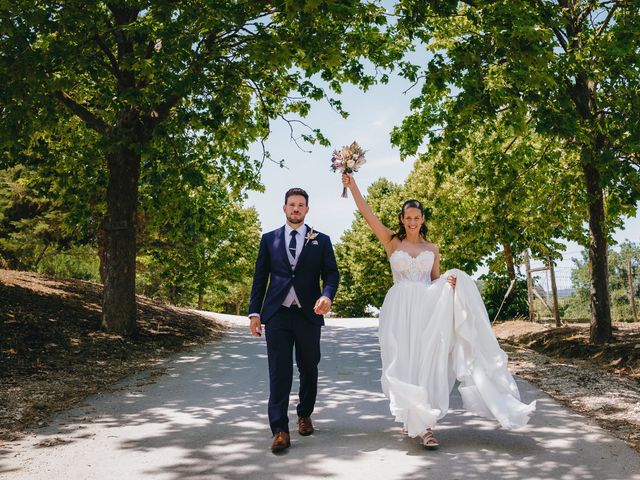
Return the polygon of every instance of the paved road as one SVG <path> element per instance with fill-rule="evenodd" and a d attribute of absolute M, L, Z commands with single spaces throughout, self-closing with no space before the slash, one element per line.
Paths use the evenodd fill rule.
<path fill-rule="evenodd" d="M 269 451 L 270 438 L 265 411 L 268 392 L 265 345 L 262 340 L 247 335 L 244 319 L 221 341 L 169 359 L 165 364 L 166 374 L 151 381 L 143 375 L 129 379 L 118 392 L 89 398 L 82 406 L 60 415 L 30 438 L 0 448 L 0 477 L 7 480 L 152 479 L 261 479 L 444 479 L 487 480 L 491 479 L 640 480 L 640 455 L 584 418 L 564 408 L 525 382 L 518 382 L 525 402 L 538 398 L 538 409 L 530 425 L 516 433 L 499 429 L 495 423 L 463 413 L 460 398 L 454 393 L 452 410 L 436 430 L 442 448 L 430 452 L 402 434 L 391 418 L 379 385 L 379 356 L 375 324 L 370 320 L 332 321 L 324 330 L 318 406 L 313 418 L 318 431 L 311 437 L 292 436 L 292 447 L 284 455 L 274 455 Z M 290 413 L 295 416 L 293 397 Z"/>

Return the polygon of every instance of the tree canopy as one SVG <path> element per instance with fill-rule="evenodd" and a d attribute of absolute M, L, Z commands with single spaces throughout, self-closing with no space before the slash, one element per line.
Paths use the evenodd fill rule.
<path fill-rule="evenodd" d="M 612 336 L 607 278 L 607 234 L 622 215 L 634 213 L 640 194 L 639 159 L 640 143 L 640 51 L 635 40 L 640 34 L 640 6 L 638 2 L 606 1 L 453 1 L 422 2 L 414 0 L 400 0 L 396 5 L 398 36 L 411 39 L 426 50 L 423 62 L 401 62 L 402 74 L 420 86 L 419 94 L 411 101 L 412 112 L 391 137 L 404 156 L 416 154 L 425 144 L 427 149 L 438 147 L 450 157 L 477 140 L 475 133 L 486 125 L 498 121 L 521 136 L 531 129 L 548 140 L 555 140 L 568 156 L 575 155 L 585 207 L 582 214 L 588 225 L 588 247 L 591 267 L 592 341 L 603 342 Z"/>
<path fill-rule="evenodd" d="M 95 179 L 104 189 L 105 214 L 101 222 L 106 266 L 102 326 L 115 332 L 128 333 L 135 331 L 135 286 L 136 238 L 140 188 L 159 188 L 158 176 L 148 175 L 154 162 L 156 171 L 169 175 L 180 172 L 181 178 L 195 185 L 215 179 L 229 192 L 238 196 L 247 187 L 258 188 L 257 174 L 263 159 L 249 158 L 248 145 L 267 137 L 272 120 L 283 119 L 294 125 L 309 111 L 311 101 L 325 99 L 341 114 L 341 102 L 331 99 L 318 82 L 337 92 L 344 81 L 367 86 L 375 79 L 364 72 L 363 54 L 384 65 L 402 46 L 381 47 L 389 40 L 380 27 L 387 21 L 383 11 L 372 3 L 348 0 L 340 1 L 217 2 L 207 3 L 152 1 L 35 2 L 20 0 L 1 4 L 0 57 L 0 140 L 3 164 L 23 164 L 29 160 L 60 166 L 56 151 L 70 152 L 68 164 L 74 172 L 87 161 L 105 174 Z M 302 134 L 306 141 L 327 143 L 318 129 L 309 129 Z M 92 153 L 89 160 L 82 152 Z"/>

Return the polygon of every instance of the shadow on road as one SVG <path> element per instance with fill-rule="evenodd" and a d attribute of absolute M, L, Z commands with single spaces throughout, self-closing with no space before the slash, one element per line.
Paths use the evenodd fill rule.
<path fill-rule="evenodd" d="M 640 464 L 633 451 L 523 382 L 519 382 L 524 402 L 538 399 L 538 408 L 531 425 L 515 433 L 498 428 L 497 423 L 464 413 L 457 390 L 453 392 L 451 412 L 435 430 L 442 446 L 438 451 L 427 451 L 414 440 L 403 436 L 389 414 L 388 404 L 380 390 L 380 361 L 375 327 L 352 328 L 325 326 L 317 408 L 313 416 L 317 432 L 309 437 L 300 437 L 295 431 L 295 417 L 291 420 L 292 448 L 278 456 L 269 452 L 270 436 L 266 414 L 268 386 L 265 340 L 249 337 L 245 328 L 233 327 L 222 341 L 167 361 L 167 375 L 147 385 L 143 377 L 131 381 L 119 393 L 90 399 L 87 406 L 61 416 L 35 439 L 62 438 L 65 442 L 49 449 L 51 453 L 40 456 L 32 445 L 24 459 L 25 474 L 34 472 L 27 465 L 44 465 L 50 479 L 83 454 L 95 456 L 77 478 L 238 479 L 366 478 L 370 479 L 463 479 L 472 480 L 541 478 L 594 480 L 640 478 L 632 473 Z M 15 461 L 0 463 L 0 472 L 12 479 L 16 473 Z M 294 417 L 298 383 L 294 384 L 290 413 Z"/>

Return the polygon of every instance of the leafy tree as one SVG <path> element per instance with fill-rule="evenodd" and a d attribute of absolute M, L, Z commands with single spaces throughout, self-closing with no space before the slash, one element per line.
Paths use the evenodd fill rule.
<path fill-rule="evenodd" d="M 77 221 L 77 216 L 69 212 L 64 206 L 64 196 L 50 195 L 51 179 L 37 174 L 23 165 L 18 165 L 11 168 L 0 171 L 0 253 L 0 264 L 5 268 L 33 270 L 58 276 L 74 272 L 81 278 L 94 279 L 92 261 L 85 257 L 90 253 L 86 248 L 76 248 L 90 245 L 91 237 L 86 224 Z M 69 255 L 76 258 L 81 258 L 86 267 L 76 270 L 69 264 L 70 260 Z"/>
<path fill-rule="evenodd" d="M 619 320 L 627 320 L 632 319 L 632 314 L 629 296 L 628 273 L 628 262 L 631 261 L 633 285 L 632 290 L 638 304 L 640 297 L 640 244 L 626 241 L 617 248 L 609 248 L 609 280 L 611 288 L 611 294 L 613 317 Z M 571 273 L 572 286 L 574 290 L 573 295 L 567 299 L 564 314 L 567 318 L 581 318 L 587 310 L 589 302 L 589 268 L 587 252 L 583 252 L 581 259 L 574 259 L 574 268 Z"/>
<path fill-rule="evenodd" d="M 235 282 L 227 284 L 216 296 L 212 295 L 212 299 L 209 303 L 214 311 L 220 311 L 226 313 L 237 315 L 246 315 L 246 307 L 249 303 L 252 284 L 252 278 L 253 268 L 255 264 L 255 258 L 248 275 Z"/>
<path fill-rule="evenodd" d="M 173 303 L 203 308 L 205 304 L 217 304 L 215 300 L 224 297 L 226 292 L 250 277 L 259 243 L 260 226 L 255 209 L 244 209 L 228 194 L 213 191 L 209 188 L 179 192 L 174 188 L 166 195 L 173 198 L 159 198 L 165 205 L 174 207 L 147 224 L 148 234 L 141 258 L 144 270 L 141 293 L 168 300 Z"/>
<path fill-rule="evenodd" d="M 511 128 L 499 122 L 485 126 L 473 134 L 473 141 L 454 153 L 446 149 L 433 148 L 420 157 L 406 183 L 409 195 L 427 199 L 432 211 L 430 222 L 436 235 L 435 239 L 445 252 L 447 264 L 472 271 L 490 256 L 499 255 L 506 264 L 499 269 L 511 279 L 515 278 L 518 254 L 528 248 L 538 257 L 558 256 L 563 245 L 553 239 L 562 238 L 581 239 L 581 218 L 577 213 L 580 206 L 574 167 L 576 158 L 563 152 L 557 141 L 544 139 L 531 130 L 515 135 Z"/>
<path fill-rule="evenodd" d="M 94 246 L 90 244 L 75 244 L 63 250 L 49 252 L 43 258 L 35 271 L 50 276 L 58 278 L 71 278 L 98 282 L 100 281 L 99 266 L 99 259 L 96 253 Z"/>
<path fill-rule="evenodd" d="M 249 144 L 268 135 L 270 121 L 291 114 L 305 116 L 311 101 L 328 97 L 313 81 L 320 78 L 338 92 L 344 80 L 368 86 L 374 79 L 365 74 L 359 57 L 366 53 L 379 64 L 385 64 L 385 55 L 402 47 L 382 48 L 387 39 L 378 30 L 386 21 L 382 11 L 373 4 L 353 0 L 301 2 L 291 0 L 235 2 L 140 1 L 40 2 L 17 0 L 0 4 L 0 140 L 3 162 L 18 163 L 34 146 L 51 150 L 57 144 L 71 145 L 70 137 L 91 139 L 106 173 L 106 217 L 104 221 L 106 264 L 102 326 L 114 332 L 129 333 L 135 331 L 135 263 L 140 179 L 152 161 L 169 164 L 178 160 L 175 156 L 159 158 L 154 155 L 169 148 L 173 140 L 198 144 L 198 151 L 209 153 L 192 166 L 194 175 L 206 177 L 213 168 L 236 192 L 255 183 L 259 163 L 246 156 Z M 327 142 L 317 130 L 302 135 L 306 140 Z M 341 113 L 339 101 L 330 102 Z M 198 171 L 206 164 L 204 175 Z"/>
<path fill-rule="evenodd" d="M 527 318 L 529 309 L 528 304 L 527 286 L 526 281 L 522 277 L 517 277 L 516 282 L 510 295 L 505 299 L 505 294 L 508 290 L 512 280 L 507 274 L 498 274 L 490 270 L 488 273 L 481 276 L 479 280 L 482 282 L 482 297 L 487 309 L 488 316 L 491 321 L 495 320 L 497 314 L 497 320 L 508 320 L 516 318 Z"/>
<path fill-rule="evenodd" d="M 425 143 L 455 152 L 474 140 L 474 132 L 498 117 L 512 128 L 525 132 L 527 124 L 543 137 L 558 139 L 564 151 L 577 157 L 585 208 L 584 217 L 588 222 L 588 244 L 590 265 L 591 342 L 605 342 L 611 337 L 609 290 L 607 280 L 607 234 L 624 214 L 632 214 L 640 197 L 640 179 L 638 173 L 640 142 L 640 98 L 637 94 L 640 81 L 640 51 L 635 40 L 640 34 L 640 6 L 638 2 L 577 0 L 535 1 L 516 0 L 507 2 L 481 1 L 436 1 L 400 0 L 397 4 L 397 34 L 425 46 L 429 55 L 423 66 L 406 62 L 401 65 L 403 76 L 422 84 L 420 94 L 411 101 L 412 112 L 394 132 L 393 139 L 405 156 L 414 154 Z"/>

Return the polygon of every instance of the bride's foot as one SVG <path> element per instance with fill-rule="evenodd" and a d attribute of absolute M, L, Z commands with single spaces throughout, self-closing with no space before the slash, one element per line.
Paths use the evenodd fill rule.
<path fill-rule="evenodd" d="M 428 449 L 436 449 L 439 447 L 439 443 L 433 434 L 432 429 L 428 427 L 424 433 L 420 435 L 422 439 L 423 446 Z"/>
<path fill-rule="evenodd" d="M 404 435 L 408 435 L 408 432 L 407 428 L 403 426 L 401 430 L 401 433 Z"/>

